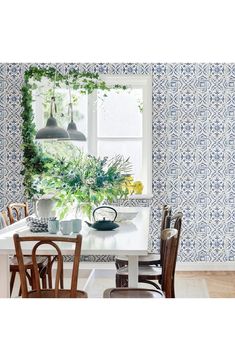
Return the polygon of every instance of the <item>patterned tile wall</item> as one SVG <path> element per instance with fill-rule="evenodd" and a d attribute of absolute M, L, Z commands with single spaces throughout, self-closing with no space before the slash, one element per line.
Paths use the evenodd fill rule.
<path fill-rule="evenodd" d="M 66 73 L 71 69 L 111 74 L 152 74 L 153 96 L 153 200 L 128 201 L 124 204 L 152 206 L 152 219 L 150 231 L 150 248 L 155 251 L 159 246 L 159 225 L 161 214 L 161 205 L 167 203 L 184 212 L 183 227 L 179 256 L 180 262 L 201 261 L 214 262 L 235 261 L 235 64 L 120 64 L 36 64 L 40 66 L 56 66 L 61 72 Z M 0 64 L 0 209 L 4 209 L 11 200 L 19 201 L 23 200 L 22 178 L 20 174 L 22 154 L 20 149 L 21 137 L 20 127 L 22 122 L 20 105 L 21 97 L 20 89 L 23 82 L 24 71 L 31 64 Z M 103 261 L 110 258 L 101 257 Z"/>

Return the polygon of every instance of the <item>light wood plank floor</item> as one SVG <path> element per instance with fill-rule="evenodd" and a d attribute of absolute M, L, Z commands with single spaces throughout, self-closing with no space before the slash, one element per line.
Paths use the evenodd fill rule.
<path fill-rule="evenodd" d="M 175 284 L 176 298 L 235 298 L 235 271 L 198 271 L 190 272 L 183 271 L 179 272 L 176 272 Z M 104 289 L 111 287 L 115 287 L 115 277 L 99 277 L 94 280 L 87 291 L 90 298 L 102 298 Z M 19 281 L 17 274 L 16 283 L 13 292 L 13 297 L 18 297 Z M 86 279 L 79 279 L 78 288 L 82 289 Z M 65 278 L 65 286 L 69 287 L 70 283 L 70 279 Z M 146 287 L 146 284 L 140 284 L 140 287 Z M 149 284 L 147 288 L 152 288 Z"/>
<path fill-rule="evenodd" d="M 183 280 L 199 280 L 203 281 L 208 293 L 209 298 L 235 298 L 235 271 L 196 271 L 194 272 L 176 272 L 176 283 Z M 181 290 L 181 292 L 185 293 L 186 290 Z M 190 296 L 187 291 L 187 297 L 191 297 Z"/>

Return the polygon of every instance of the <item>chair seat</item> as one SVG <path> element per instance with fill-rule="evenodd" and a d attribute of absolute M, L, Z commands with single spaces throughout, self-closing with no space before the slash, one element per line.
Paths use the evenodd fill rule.
<path fill-rule="evenodd" d="M 35 290 L 28 292 L 28 297 L 31 298 L 55 298 L 54 291 L 54 289 L 49 289 L 43 290 L 42 288 L 40 296 L 38 294 Z M 62 289 L 61 289 L 58 294 L 58 298 L 70 298 L 70 290 Z M 87 292 L 78 290 L 76 292 L 76 297 L 74 298 L 88 298 Z"/>
<path fill-rule="evenodd" d="M 151 266 L 140 266 L 138 271 L 138 275 L 141 276 L 154 276 L 152 277 L 161 276 L 162 274 L 162 269 L 161 267 Z M 116 273 L 119 275 L 124 275 L 128 276 L 128 266 L 121 267 L 123 268 L 118 269 Z"/>
<path fill-rule="evenodd" d="M 160 263 L 160 254 L 150 253 L 146 256 L 139 256 L 139 263 L 140 265 L 145 263 L 147 264 L 156 263 Z M 128 263 L 128 257 L 126 256 L 116 256 L 115 259 L 116 262 Z"/>
<path fill-rule="evenodd" d="M 105 290 L 103 296 L 105 298 L 164 298 L 164 295 L 162 291 L 158 290 L 154 290 L 139 288 L 112 288 Z"/>
<path fill-rule="evenodd" d="M 48 257 L 42 256 L 37 256 L 36 259 L 37 263 L 39 268 L 43 268 L 43 267 L 47 266 L 48 261 Z M 10 271 L 16 271 L 16 273 L 19 269 L 18 261 L 16 256 L 10 258 Z M 24 264 L 27 269 L 33 269 L 32 257 L 30 256 L 24 256 Z"/>

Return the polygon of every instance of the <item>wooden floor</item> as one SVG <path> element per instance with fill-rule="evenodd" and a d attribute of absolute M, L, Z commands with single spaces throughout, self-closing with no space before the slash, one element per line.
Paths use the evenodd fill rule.
<path fill-rule="evenodd" d="M 193 272 L 176 272 L 176 281 L 187 280 L 198 280 L 202 281 L 207 290 L 209 298 L 235 298 L 235 271 L 204 271 L 202 272 L 198 271 Z"/>
<path fill-rule="evenodd" d="M 175 283 L 176 298 L 235 298 L 235 271 L 204 271 L 202 272 L 198 271 L 190 272 L 183 271 L 179 272 L 176 272 Z M 87 290 L 89 298 L 102 298 L 104 289 L 111 287 L 115 287 L 115 276 L 107 277 L 101 275 L 96 278 L 91 283 L 89 289 Z M 16 283 L 13 292 L 13 297 L 18 297 L 19 281 L 17 274 Z M 79 289 L 83 289 L 86 279 L 81 278 L 78 283 Z M 65 286 L 69 288 L 70 282 L 70 278 L 65 278 Z M 146 287 L 146 284 L 139 284 L 140 287 Z"/>

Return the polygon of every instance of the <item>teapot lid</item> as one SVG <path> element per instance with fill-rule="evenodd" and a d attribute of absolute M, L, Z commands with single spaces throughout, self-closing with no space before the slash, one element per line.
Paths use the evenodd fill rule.
<path fill-rule="evenodd" d="M 117 216 L 117 212 L 113 207 L 107 206 L 99 206 L 101 207 L 97 207 L 93 212 L 93 215 L 94 221 L 103 222 L 114 222 Z M 104 219 L 106 218 L 104 216 L 102 220 L 97 220 L 96 218 L 96 214 L 95 214 L 98 209 L 105 209 L 103 208 L 111 209 L 114 213 L 114 218 L 111 220 Z"/>

